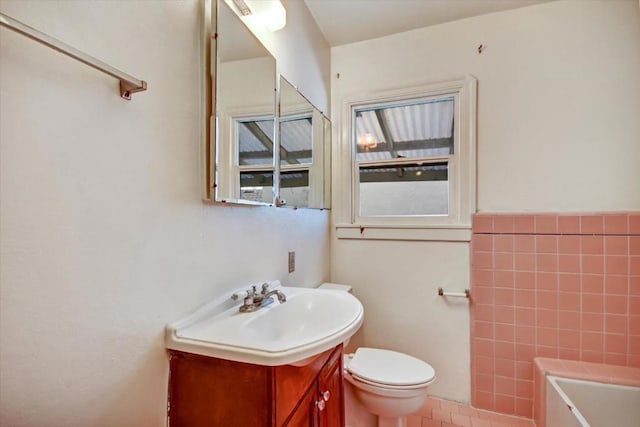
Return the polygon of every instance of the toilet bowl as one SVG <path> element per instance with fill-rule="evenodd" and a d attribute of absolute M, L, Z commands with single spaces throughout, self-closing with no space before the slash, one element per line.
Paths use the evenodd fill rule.
<path fill-rule="evenodd" d="M 354 354 L 345 355 L 344 362 L 344 376 L 346 384 L 368 412 L 378 416 L 378 427 L 406 427 L 406 416 L 418 410 L 423 405 L 427 395 L 427 388 L 435 379 L 435 370 L 425 362 L 405 354 L 389 350 L 369 348 L 358 348 Z"/>

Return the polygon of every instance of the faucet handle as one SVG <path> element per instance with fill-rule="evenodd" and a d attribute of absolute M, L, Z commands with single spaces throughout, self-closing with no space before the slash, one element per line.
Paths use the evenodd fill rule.
<path fill-rule="evenodd" d="M 235 301 L 240 299 L 247 298 L 251 298 L 257 295 L 257 288 L 254 284 L 251 288 L 245 291 L 236 292 L 231 295 L 231 299 Z"/>
<path fill-rule="evenodd" d="M 269 284 L 270 283 L 266 282 L 262 284 L 262 294 L 266 294 L 268 292 Z"/>
<path fill-rule="evenodd" d="M 249 295 L 249 292 L 245 291 L 243 291 L 234 293 L 231 295 L 231 299 L 235 301 L 240 299 L 245 298 Z"/>

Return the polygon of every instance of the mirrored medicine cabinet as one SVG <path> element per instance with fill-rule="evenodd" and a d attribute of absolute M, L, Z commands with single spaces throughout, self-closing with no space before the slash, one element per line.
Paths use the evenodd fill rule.
<path fill-rule="evenodd" d="M 232 2 L 225 0 L 204 0 L 203 80 L 206 91 L 203 102 L 205 122 L 203 126 L 203 199 L 207 202 L 216 202 L 255 205 L 272 205 L 282 207 L 326 209 L 330 207 L 330 168 L 331 122 L 299 92 L 295 86 L 277 72 L 276 60 L 242 21 Z"/>

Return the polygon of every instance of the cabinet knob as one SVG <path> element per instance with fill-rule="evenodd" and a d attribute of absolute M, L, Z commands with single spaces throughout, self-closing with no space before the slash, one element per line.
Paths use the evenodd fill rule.
<path fill-rule="evenodd" d="M 322 397 L 325 402 L 328 402 L 330 398 L 331 395 L 329 390 L 322 392 Z"/>
<path fill-rule="evenodd" d="M 315 402 L 316 406 L 318 407 L 319 411 L 323 411 L 324 410 L 326 405 L 325 400 L 321 400 Z"/>

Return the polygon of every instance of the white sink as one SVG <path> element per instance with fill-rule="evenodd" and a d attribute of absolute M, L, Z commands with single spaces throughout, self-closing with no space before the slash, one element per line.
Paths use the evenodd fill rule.
<path fill-rule="evenodd" d="M 359 329 L 363 320 L 363 308 L 359 300 L 349 293 L 332 290 L 309 288 L 283 287 L 274 282 L 270 289 L 278 289 L 286 295 L 287 301 L 282 303 L 275 302 L 252 313 L 240 313 L 238 309 L 242 302 L 234 302 L 225 297 L 213 301 L 186 318 L 166 326 L 166 348 L 241 362 L 272 366 L 289 364 L 298 366 L 310 362 L 314 356 L 347 340 Z"/>

